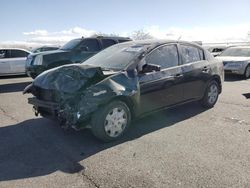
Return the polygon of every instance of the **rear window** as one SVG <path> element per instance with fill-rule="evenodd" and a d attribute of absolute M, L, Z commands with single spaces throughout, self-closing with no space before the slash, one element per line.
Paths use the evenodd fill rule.
<path fill-rule="evenodd" d="M 106 48 L 115 44 L 117 43 L 113 40 L 111 39 L 102 39 L 102 42 L 103 48 Z"/>
<path fill-rule="evenodd" d="M 118 39 L 119 43 L 128 42 L 132 40 L 124 39 L 119 39 L 119 41 Z"/>
<path fill-rule="evenodd" d="M 100 51 L 100 48 L 99 43 L 97 39 L 84 39 L 78 47 L 78 49 L 81 49 L 86 47 L 88 50 L 86 51 L 90 52 L 93 52 Z"/>

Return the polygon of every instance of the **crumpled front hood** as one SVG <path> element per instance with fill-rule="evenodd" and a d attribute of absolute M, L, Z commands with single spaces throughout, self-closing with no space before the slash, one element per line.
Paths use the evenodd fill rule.
<path fill-rule="evenodd" d="M 46 71 L 41 74 L 33 81 L 33 85 L 36 87 L 42 88 L 44 89 L 55 90 L 66 93 L 73 93 L 79 90 L 82 90 L 100 81 L 105 78 L 105 77 L 100 67 L 93 67 L 88 65 L 74 64 L 70 64 L 72 65 L 67 65 L 52 69 Z"/>
<path fill-rule="evenodd" d="M 226 62 L 237 62 L 250 61 L 250 57 L 244 57 L 230 56 L 218 56 L 215 58 Z"/>

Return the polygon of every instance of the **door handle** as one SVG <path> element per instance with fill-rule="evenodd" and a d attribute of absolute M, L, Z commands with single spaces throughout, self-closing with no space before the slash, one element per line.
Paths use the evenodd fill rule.
<path fill-rule="evenodd" d="M 208 73 L 207 72 L 209 71 L 209 67 L 205 66 L 204 68 L 203 66 L 202 72 Z"/>
<path fill-rule="evenodd" d="M 184 77 L 183 76 L 183 74 L 179 74 L 181 73 L 177 74 L 173 77 L 178 78 Z"/>

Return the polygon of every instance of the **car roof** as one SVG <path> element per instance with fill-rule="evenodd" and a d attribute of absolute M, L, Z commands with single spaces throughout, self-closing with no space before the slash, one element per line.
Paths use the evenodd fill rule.
<path fill-rule="evenodd" d="M 124 40 L 128 40 L 128 41 L 132 40 L 128 37 L 124 37 L 114 36 L 98 36 L 94 37 L 89 37 L 83 38 L 85 37 L 79 38 L 77 39 L 83 39 L 81 40 L 88 39 L 109 39 Z"/>
<path fill-rule="evenodd" d="M 178 40 L 174 40 L 158 39 L 149 39 L 145 40 L 143 40 L 131 41 L 125 43 L 129 44 L 130 42 L 132 46 L 132 44 L 137 45 L 149 45 L 153 47 L 154 46 L 159 46 L 164 44 L 173 43 L 187 44 L 192 45 L 197 47 L 202 48 L 199 44 L 192 42 Z"/>
<path fill-rule="evenodd" d="M 41 48 L 45 48 L 49 47 L 50 49 L 50 47 L 54 48 L 58 48 L 58 46 L 54 46 L 46 45 L 42 45 L 44 46 L 36 47 L 36 49 Z M 34 47 L 33 49 L 35 49 Z"/>
<path fill-rule="evenodd" d="M 29 53 L 31 53 L 29 50 L 20 48 L 11 48 L 7 47 L 9 48 L 0 48 L 0 50 L 20 50 L 25 51 Z"/>

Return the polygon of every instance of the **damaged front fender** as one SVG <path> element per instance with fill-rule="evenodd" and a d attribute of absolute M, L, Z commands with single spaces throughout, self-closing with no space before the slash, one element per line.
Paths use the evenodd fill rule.
<path fill-rule="evenodd" d="M 60 106 L 59 117 L 65 118 L 67 125 L 73 126 L 77 125 L 77 126 L 81 127 L 86 120 L 94 112 L 99 108 L 111 101 L 120 98 L 125 98 L 131 102 L 131 108 L 135 108 L 138 106 L 139 96 L 139 88 L 138 81 L 136 77 L 132 78 L 128 76 L 127 72 L 121 72 L 121 73 L 111 76 L 96 84 L 88 88 L 83 92 L 79 94 L 73 98 Z M 135 109 L 131 109 L 132 111 L 136 111 Z"/>

